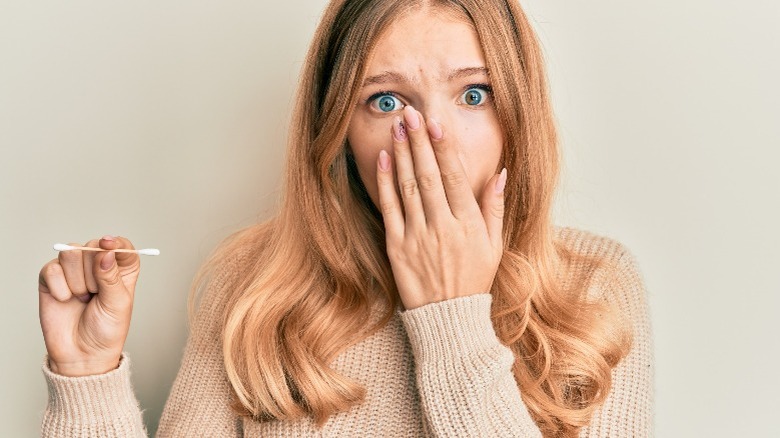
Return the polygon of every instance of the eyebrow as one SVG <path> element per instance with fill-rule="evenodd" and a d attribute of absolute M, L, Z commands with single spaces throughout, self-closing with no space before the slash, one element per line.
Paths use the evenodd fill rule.
<path fill-rule="evenodd" d="M 400 83 L 409 83 L 414 81 L 410 78 L 395 72 L 387 71 L 380 74 L 371 76 L 366 78 L 363 83 L 363 87 L 375 84 Z M 489 72 L 487 68 L 483 67 L 470 67 L 453 70 L 449 75 L 447 79 L 448 81 L 478 75 L 484 75 L 489 76 Z"/>

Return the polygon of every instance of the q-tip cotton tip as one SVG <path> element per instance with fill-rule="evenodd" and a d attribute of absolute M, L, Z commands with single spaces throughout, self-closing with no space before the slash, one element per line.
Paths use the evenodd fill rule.
<path fill-rule="evenodd" d="M 100 248 L 77 246 L 73 246 L 65 244 L 59 243 L 53 244 L 53 249 L 57 251 L 81 250 L 84 251 L 97 251 L 95 252 L 107 251 L 129 253 L 136 253 L 140 255 L 144 255 L 155 256 L 160 255 L 160 249 L 151 248 L 135 250 L 131 249 L 119 249 L 109 250 Z"/>

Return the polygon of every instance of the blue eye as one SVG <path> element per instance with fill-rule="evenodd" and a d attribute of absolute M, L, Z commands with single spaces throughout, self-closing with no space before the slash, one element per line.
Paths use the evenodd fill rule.
<path fill-rule="evenodd" d="M 394 111 L 403 107 L 402 103 L 399 99 L 392 95 L 388 94 L 383 94 L 371 98 L 371 107 L 381 112 L 385 112 L 385 113 Z"/>
<path fill-rule="evenodd" d="M 487 99 L 489 92 L 486 88 L 480 87 L 472 86 L 464 92 L 461 98 L 461 102 L 471 106 L 478 106 L 483 104 Z"/>

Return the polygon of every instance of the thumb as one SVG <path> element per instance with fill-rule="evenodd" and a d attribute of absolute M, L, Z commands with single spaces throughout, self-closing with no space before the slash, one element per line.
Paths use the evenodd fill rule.
<path fill-rule="evenodd" d="M 504 191 L 507 179 L 507 171 L 505 167 L 499 174 L 490 179 L 483 190 L 481 204 L 481 209 L 488 233 L 494 248 L 501 248 L 503 244 L 503 237 L 504 199 Z"/>
<path fill-rule="evenodd" d="M 128 289 L 123 279 L 122 272 L 128 267 L 138 264 L 138 255 L 129 253 L 116 253 L 111 251 L 97 253 L 93 267 L 93 274 L 98 287 L 98 299 L 109 308 L 119 311 L 123 310 L 132 300 L 132 291 Z M 106 236 L 100 240 L 99 244 L 102 249 L 113 250 L 127 247 L 132 248 L 129 242 L 125 242 L 120 238 Z"/>
<path fill-rule="evenodd" d="M 105 236 L 99 240 L 99 247 L 106 250 L 123 249 L 135 249 L 132 243 L 127 239 L 123 237 Z M 121 252 L 117 253 L 112 252 L 120 269 L 124 270 L 129 269 L 136 270 L 140 264 L 140 256 L 136 253 Z"/>

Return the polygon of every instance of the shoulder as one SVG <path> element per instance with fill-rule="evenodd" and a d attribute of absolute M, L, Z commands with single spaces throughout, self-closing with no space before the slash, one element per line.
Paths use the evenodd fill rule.
<path fill-rule="evenodd" d="M 272 233 L 273 222 L 269 221 L 252 225 L 235 232 L 222 241 L 217 247 L 204 265 L 213 275 L 224 278 L 240 276 L 255 261 L 260 258 L 269 245 L 269 237 Z"/>
<path fill-rule="evenodd" d="M 612 238 L 576 228 L 556 226 L 554 229 L 554 239 L 556 243 L 579 255 L 596 257 L 608 261 L 616 261 L 626 257 L 631 257 L 629 250 L 623 244 Z"/>
<path fill-rule="evenodd" d="M 554 240 L 561 257 L 559 276 L 564 288 L 570 290 L 583 290 L 583 285 L 588 299 L 605 301 L 617 304 L 622 308 L 631 303 L 644 302 L 646 293 L 643 279 L 635 256 L 624 244 L 612 238 L 584 230 L 568 227 L 555 227 Z"/>
<path fill-rule="evenodd" d="M 626 246 L 614 239 L 583 230 L 558 226 L 555 230 L 556 244 L 562 257 L 561 275 L 572 283 L 585 281 L 583 293 L 591 300 L 607 304 L 608 308 L 600 311 L 616 311 L 630 332 L 630 349 L 612 371 L 612 386 L 605 402 L 594 416 L 591 423 L 581 436 L 590 436 L 609 429 L 609 425 L 623 425 L 628 436 L 652 436 L 654 377 L 652 330 L 646 288 L 635 256 Z"/>
<path fill-rule="evenodd" d="M 198 309 L 197 313 L 202 316 L 206 314 L 213 318 L 216 313 L 221 313 L 247 281 L 251 280 L 256 263 L 264 258 L 264 253 L 269 246 L 269 238 L 273 224 L 271 220 L 250 226 L 233 233 L 220 243 L 201 267 L 195 279 L 190 310 Z"/>

